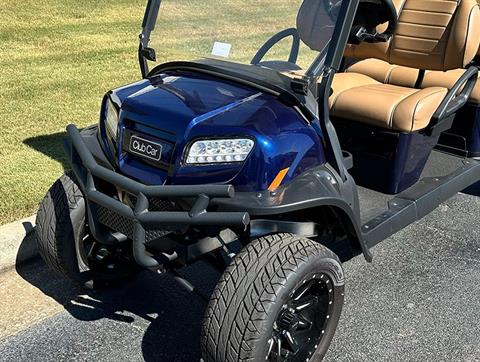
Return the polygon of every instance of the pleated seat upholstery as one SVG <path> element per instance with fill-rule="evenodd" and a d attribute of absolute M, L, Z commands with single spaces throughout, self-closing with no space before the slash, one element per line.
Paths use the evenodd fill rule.
<path fill-rule="evenodd" d="M 476 54 L 480 44 L 480 11 L 478 3 L 474 0 L 397 0 L 396 5 L 399 11 L 399 21 L 392 39 L 387 43 L 370 44 L 366 43 L 348 47 L 346 55 L 359 59 L 368 59 L 368 64 L 360 62 L 350 67 L 347 72 L 337 74 L 332 85 L 333 93 L 330 98 L 331 116 L 401 132 L 412 132 L 422 130 L 428 126 L 435 112 L 447 94 L 451 81 L 435 82 L 435 73 L 455 70 L 469 64 Z M 416 88 L 418 69 L 426 69 L 434 72 L 425 77 L 422 87 Z M 449 79 L 453 79 L 458 74 L 453 71 Z"/>

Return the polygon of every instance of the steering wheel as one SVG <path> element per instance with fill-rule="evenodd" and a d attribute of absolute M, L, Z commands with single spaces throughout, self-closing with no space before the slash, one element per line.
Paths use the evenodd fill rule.
<path fill-rule="evenodd" d="M 393 36 L 398 20 L 397 12 L 392 0 L 360 0 L 353 26 L 350 34 L 349 43 L 352 44 L 359 44 L 363 42 L 373 43 L 386 42 Z M 385 31 L 381 33 L 377 32 L 377 27 L 385 23 L 389 23 Z"/>

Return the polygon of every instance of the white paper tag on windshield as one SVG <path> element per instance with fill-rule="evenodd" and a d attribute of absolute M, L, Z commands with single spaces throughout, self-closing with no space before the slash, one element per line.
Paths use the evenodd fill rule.
<path fill-rule="evenodd" d="M 227 43 L 217 42 L 215 42 L 213 47 L 212 54 L 212 55 L 221 57 L 228 58 L 231 50 L 232 45 Z"/>

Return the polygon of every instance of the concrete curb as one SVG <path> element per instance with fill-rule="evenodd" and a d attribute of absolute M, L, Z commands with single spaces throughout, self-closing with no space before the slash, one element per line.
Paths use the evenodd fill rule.
<path fill-rule="evenodd" d="M 6 225 L 0 226 L 0 272 L 4 271 L 14 266 L 25 262 L 37 256 L 38 254 L 34 240 L 34 233 L 35 215 L 28 218 L 16 221 Z"/>

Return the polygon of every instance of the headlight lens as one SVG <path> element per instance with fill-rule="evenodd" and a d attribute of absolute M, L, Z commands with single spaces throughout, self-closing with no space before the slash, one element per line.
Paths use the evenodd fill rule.
<path fill-rule="evenodd" d="M 224 139 L 222 140 L 205 140 L 197 141 L 191 146 L 187 156 L 186 163 L 189 164 L 209 164 L 224 163 L 241 162 L 245 161 L 252 150 L 255 144 L 253 140 L 247 139 Z"/>
<path fill-rule="evenodd" d="M 108 99 L 106 104 L 105 119 L 105 127 L 108 134 L 115 139 L 117 139 L 118 135 L 118 124 L 119 118 L 118 113 L 115 106 L 112 101 Z"/>

